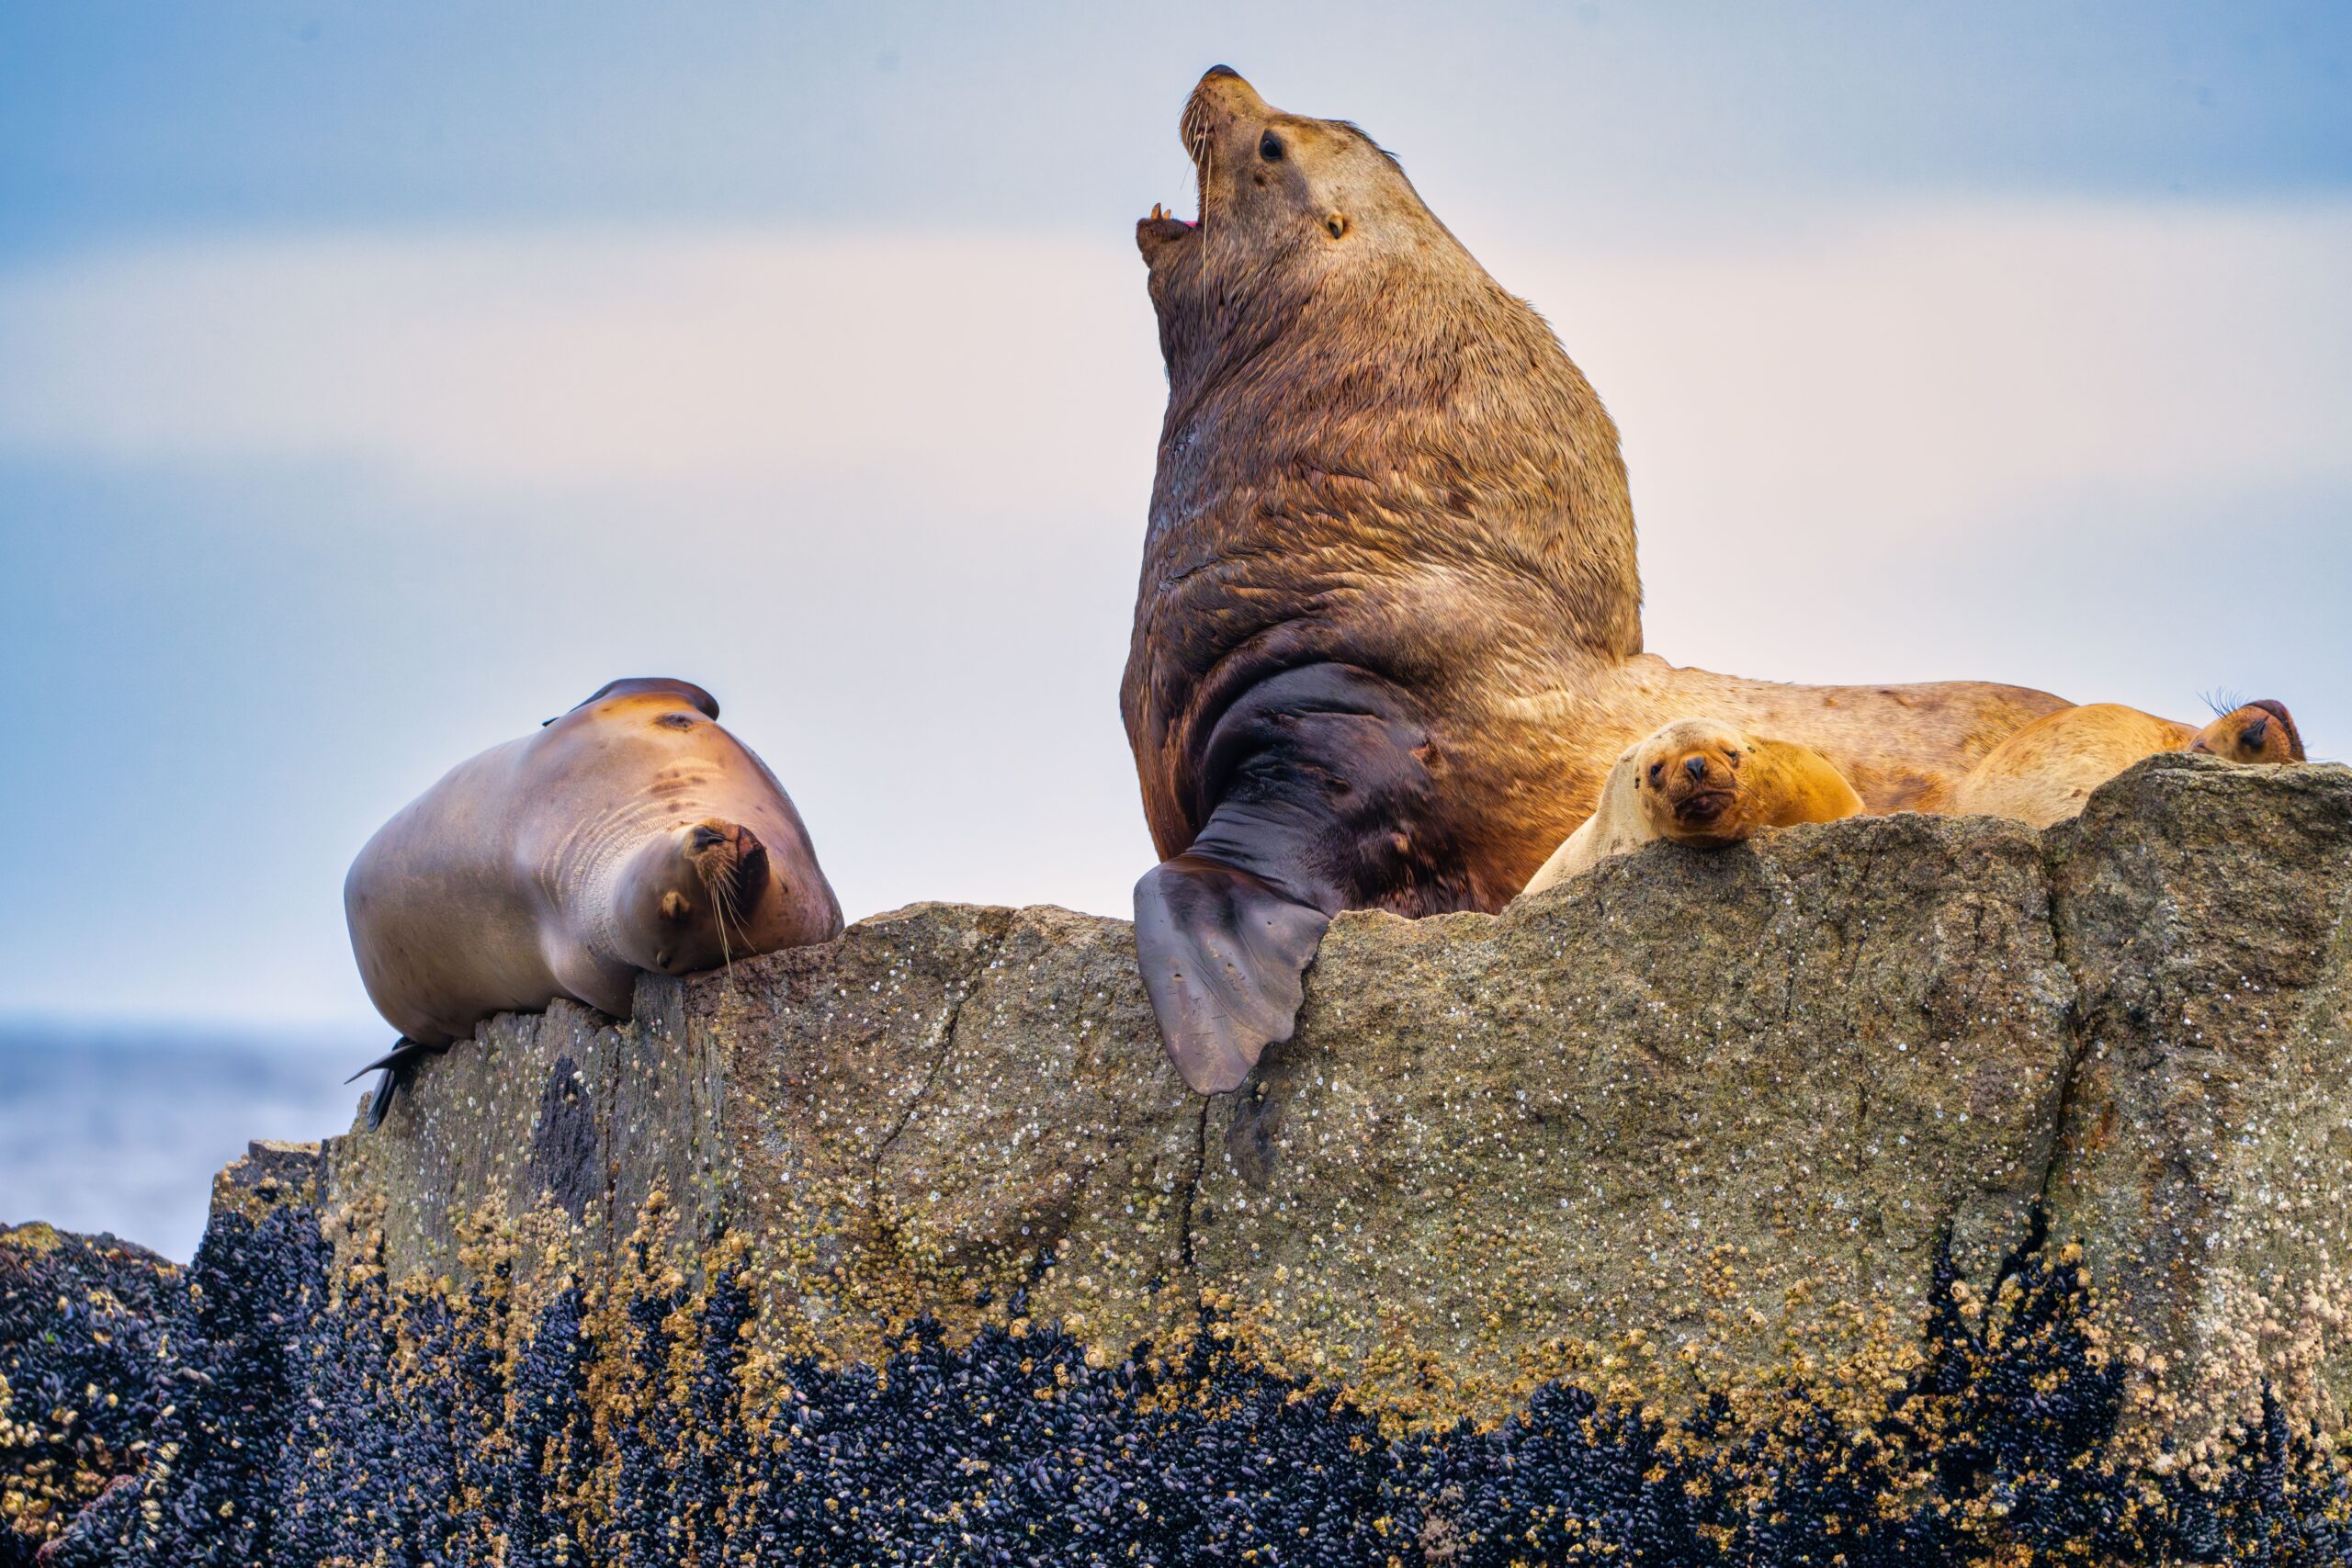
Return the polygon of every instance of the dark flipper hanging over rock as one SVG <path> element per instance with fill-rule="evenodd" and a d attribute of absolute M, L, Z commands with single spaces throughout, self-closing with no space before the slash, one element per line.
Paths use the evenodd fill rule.
<path fill-rule="evenodd" d="M 1311 964 L 1330 918 L 1321 910 L 1288 900 L 1257 875 L 1190 853 L 1155 866 L 1136 886 L 1136 934 L 1144 978 L 1170 1057 L 1189 1087 L 1200 1093 L 1226 1092 L 1239 1087 L 1268 1044 L 1289 1039 L 1303 996 L 1304 970 Z"/>
<path fill-rule="evenodd" d="M 1136 938 L 1143 974 L 1170 1055 L 1189 1086 L 1200 1093 L 1224 1092 L 1239 1087 L 1267 1045 L 1289 1039 L 1304 993 L 1304 976 L 1333 914 L 1367 906 L 1416 915 L 1476 907 L 1474 897 L 1438 824 L 1442 804 L 1427 762 L 1430 737 L 1407 693 L 1378 676 L 1350 666 L 1319 662 L 1282 671 L 1249 689 L 1219 720 L 1204 749 L 1201 792 L 1213 807 L 1190 846 L 1145 874 L 1136 888 Z"/>
<path fill-rule="evenodd" d="M 400 1088 L 409 1081 L 418 1062 L 427 1055 L 437 1055 L 447 1047 L 427 1046 L 402 1035 L 390 1052 L 356 1071 L 345 1082 L 349 1083 L 373 1070 L 381 1072 L 368 1106 L 367 1127 L 372 1132 L 380 1127 Z"/>

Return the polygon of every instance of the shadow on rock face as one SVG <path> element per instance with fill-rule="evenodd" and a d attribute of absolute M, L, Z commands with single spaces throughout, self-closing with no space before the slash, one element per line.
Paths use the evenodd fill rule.
<path fill-rule="evenodd" d="M 538 1113 L 531 1140 L 528 1178 L 536 1190 L 547 1194 L 575 1223 L 582 1219 L 591 1202 L 601 1202 L 608 1183 L 595 1122 L 586 1104 L 586 1078 L 570 1055 L 560 1055 L 548 1072 L 540 1097 Z"/>

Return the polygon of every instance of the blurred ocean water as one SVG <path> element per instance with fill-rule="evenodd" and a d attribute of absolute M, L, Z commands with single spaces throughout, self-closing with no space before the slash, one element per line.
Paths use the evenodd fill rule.
<path fill-rule="evenodd" d="M 0 1020 L 0 1225 L 40 1220 L 79 1233 L 107 1231 L 183 1262 L 192 1256 L 204 1227 L 212 1175 L 257 1138 L 313 1139 L 347 1130 L 366 1082 L 346 1087 L 341 1080 L 389 1044 L 389 1030 L 232 1031 L 109 1024 L 102 1028 Z"/>

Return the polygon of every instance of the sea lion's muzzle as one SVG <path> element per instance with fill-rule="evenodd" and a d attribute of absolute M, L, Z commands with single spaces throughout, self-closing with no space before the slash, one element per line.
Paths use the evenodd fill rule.
<path fill-rule="evenodd" d="M 1695 751 L 1680 759 L 1669 769 L 1662 788 L 1668 808 L 1678 824 L 1689 827 L 1708 827 L 1717 822 L 1728 812 L 1737 796 L 1737 781 L 1731 772 L 1705 751 Z"/>
<path fill-rule="evenodd" d="M 1179 239 L 1193 231 L 1208 215 L 1213 174 L 1222 164 L 1229 165 L 1238 155 L 1233 151 L 1236 127 L 1246 125 L 1254 139 L 1257 126 L 1275 114 L 1247 81 L 1227 65 L 1213 66 L 1195 86 L 1180 115 L 1180 139 L 1195 169 L 1198 219 L 1188 222 L 1156 203 L 1150 216 L 1138 223 L 1138 239 L 1148 246 Z"/>
<path fill-rule="evenodd" d="M 1735 797 L 1733 791 L 1722 789 L 1706 789 L 1694 792 L 1672 803 L 1673 814 L 1679 822 L 1695 826 L 1710 825 L 1719 820 L 1729 808 Z"/>
<path fill-rule="evenodd" d="M 1180 117 L 1180 135 L 1187 153 L 1198 166 L 1204 164 L 1217 139 L 1238 120 L 1248 120 L 1253 127 L 1275 113 L 1249 83 L 1229 66 L 1213 66 L 1195 86 Z"/>
<path fill-rule="evenodd" d="M 689 829 L 684 852 L 705 887 L 722 901 L 730 918 L 738 918 L 755 906 L 766 889 L 771 869 L 767 849 L 749 829 L 723 819 L 714 818 Z"/>

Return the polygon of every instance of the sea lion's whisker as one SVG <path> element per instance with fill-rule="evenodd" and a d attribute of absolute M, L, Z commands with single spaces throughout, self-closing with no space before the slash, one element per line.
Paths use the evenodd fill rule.
<path fill-rule="evenodd" d="M 710 902 L 722 949 L 722 971 L 731 982 L 731 945 L 728 930 L 728 924 L 733 897 L 731 875 L 724 875 L 714 866 L 715 855 L 697 863 L 695 869 Z"/>

